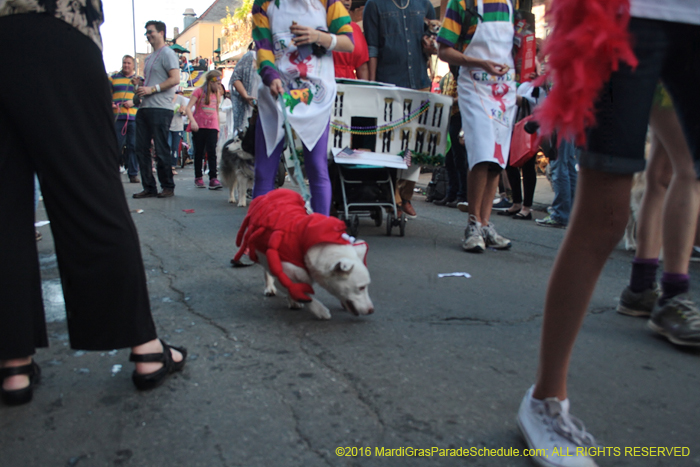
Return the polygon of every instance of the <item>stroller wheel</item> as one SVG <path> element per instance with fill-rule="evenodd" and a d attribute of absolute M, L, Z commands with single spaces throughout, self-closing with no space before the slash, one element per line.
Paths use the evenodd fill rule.
<path fill-rule="evenodd" d="M 382 209 L 379 207 L 373 210 L 370 217 L 374 220 L 376 228 L 377 227 L 381 227 L 383 219 L 382 213 Z"/>
<path fill-rule="evenodd" d="M 394 216 L 393 212 L 388 212 L 387 214 L 386 227 L 386 234 L 387 236 L 391 236 L 391 232 L 393 227 L 394 220 Z"/>
<path fill-rule="evenodd" d="M 406 217 L 405 213 L 402 213 L 399 219 L 399 236 L 403 237 L 405 235 Z"/>

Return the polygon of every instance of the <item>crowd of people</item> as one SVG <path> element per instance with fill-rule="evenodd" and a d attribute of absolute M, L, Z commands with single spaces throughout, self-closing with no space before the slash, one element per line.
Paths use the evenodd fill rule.
<path fill-rule="evenodd" d="M 566 62 L 554 62 L 549 82 L 517 83 L 513 55 L 515 4 L 510 0 L 442 0 L 440 31 L 435 38 L 426 26 L 437 17 L 429 0 L 369 0 L 364 7 L 362 28 L 350 19 L 351 0 L 310 0 L 302 2 L 254 2 L 254 43 L 237 64 L 230 81 L 230 122 L 224 125 L 219 116 L 226 93 L 218 70 L 210 70 L 188 101 L 178 92 L 181 66 L 187 67 L 166 44 L 164 22 L 148 21 L 145 34 L 154 51 L 145 61 L 143 78 L 136 75 L 133 56 L 124 56 L 121 71 L 109 77 L 110 97 L 99 51 L 101 11 L 88 1 L 79 26 L 66 30 L 61 14 L 0 14 L 0 37 L 25 48 L 39 35 L 47 37 L 46 64 L 59 60 L 67 43 L 84 58 L 80 77 L 29 75 L 32 95 L 2 95 L 2 107 L 17 109 L 12 119 L 0 116 L 5 151 L 24 155 L 11 158 L 17 196 L 0 198 L 16 220 L 0 227 L 17 248 L 0 252 L 0 297 L 6 305 L 0 315 L 0 393 L 5 404 L 28 403 L 41 371 L 32 358 L 36 348 L 48 346 L 32 227 L 33 176 L 37 173 L 52 226 L 63 284 L 72 348 L 92 350 L 132 347 L 133 380 L 138 389 L 150 389 L 184 366 L 187 351 L 158 340 L 150 309 L 137 233 L 129 214 L 117 168 L 120 148 L 129 181 L 144 186 L 134 199 L 174 196 L 173 149 L 179 144 L 185 116 L 193 136 L 195 185 L 204 188 L 202 161 L 207 154 L 210 190 L 222 187 L 217 178 L 217 146 L 226 127 L 235 135 L 255 121 L 255 198 L 274 190 L 274 179 L 284 145 L 286 119 L 302 142 L 313 211 L 330 213 L 331 191 L 327 159 L 329 123 L 338 77 L 379 81 L 416 90 L 431 91 L 428 58 L 436 54 L 451 66 L 441 91 L 455 99 L 450 121 L 451 149 L 446 158 L 450 183 L 446 195 L 434 203 L 464 209 L 469 215 L 461 248 L 470 253 L 510 249 L 513 243 L 499 234 L 490 218 L 500 183 L 511 187 L 513 200 L 500 208 L 504 217 L 532 220 L 534 159 L 519 169 L 508 165 L 512 131 L 519 102 L 542 108 L 544 129 L 558 126 L 546 120 L 558 98 L 555 93 L 567 88 Z M 690 0 L 672 0 L 663 8 L 651 0 L 630 0 L 630 22 L 621 26 L 633 38 L 635 63 L 623 64 L 601 83 L 595 110 L 597 121 L 586 136 L 565 130 L 552 141 L 554 204 L 538 225 L 568 229 L 552 269 L 545 305 L 537 383 L 527 391 L 518 413 L 518 425 L 529 447 L 549 449 L 549 458 L 534 461 L 550 466 L 595 466 L 593 458 L 550 455 L 553 448 L 595 447 L 595 441 L 569 413 L 566 383 L 570 356 L 597 280 L 627 221 L 632 175 L 647 168 L 647 190 L 639 213 L 638 246 L 628 286 L 623 291 L 617 311 L 625 315 L 649 317 L 649 327 L 679 346 L 700 346 L 700 313 L 689 295 L 688 265 L 695 241 L 700 200 L 697 95 L 689 84 L 700 66 L 700 9 Z M 414 165 L 398 174 L 398 207 L 409 219 L 418 217 L 411 200 L 421 167 Z M 554 6 L 552 38 L 540 57 L 557 51 L 557 24 L 566 24 L 576 13 L 575 0 L 562 0 Z M 59 110 L 46 112 L 51 136 L 46 142 L 31 138 L 32 109 L 49 100 Z M 278 102 L 286 92 L 313 89 L 313 96 L 286 115 Z M 653 134 L 650 160 L 643 160 L 649 113 Z M 666 256 L 660 286 L 656 279 L 661 245 Z M 70 157 L 58 157 L 56 147 L 72 147 Z M 55 79 L 65 92 L 54 96 Z M 92 305 L 97 295 L 104 306 L 96 310 Z M 154 178 L 152 146 L 160 191 Z"/>

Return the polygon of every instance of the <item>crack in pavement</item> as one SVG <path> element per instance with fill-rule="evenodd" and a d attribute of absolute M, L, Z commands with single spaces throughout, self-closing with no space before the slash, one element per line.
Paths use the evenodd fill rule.
<path fill-rule="evenodd" d="M 301 420 L 292 402 L 290 402 L 282 391 L 282 389 L 279 390 L 273 387 L 272 389 L 278 394 L 280 401 L 289 411 L 294 422 L 294 431 L 299 439 L 301 440 L 310 452 L 312 452 L 323 461 L 326 465 L 333 466 L 323 453 L 312 446 L 311 441 L 307 436 L 302 433 L 301 426 Z"/>
<path fill-rule="evenodd" d="M 238 342 L 237 336 L 232 335 L 228 329 L 211 318 L 197 311 L 185 300 L 186 296 L 185 292 L 176 288 L 173 281 L 177 278 L 177 274 L 167 272 L 165 268 L 163 259 L 157 255 L 155 251 L 150 245 L 146 244 L 150 255 L 156 259 L 158 263 L 157 267 L 160 271 L 168 280 L 168 288 L 178 294 L 179 298 L 176 300 L 183 305 L 189 313 L 198 317 L 211 326 L 217 329 L 222 333 L 224 338 L 232 342 Z"/>
<path fill-rule="evenodd" d="M 415 319 L 410 321 L 421 323 L 425 323 L 433 325 L 449 325 L 453 324 L 464 325 L 485 325 L 489 326 L 498 325 L 507 325 L 511 326 L 530 322 L 543 316 L 543 313 L 535 313 L 525 318 L 518 320 L 485 319 L 472 317 L 447 317 L 436 320 L 434 319 L 427 319 L 423 320 L 419 319 Z"/>
<path fill-rule="evenodd" d="M 302 339 L 313 343 L 322 349 L 326 348 L 320 342 L 308 336 L 305 336 L 306 326 L 302 325 L 299 332 L 298 339 L 298 346 L 301 352 L 317 362 L 332 373 L 336 375 L 345 383 L 347 387 L 351 389 L 354 396 L 360 404 L 365 407 L 368 412 L 374 416 L 375 420 L 379 425 L 383 436 L 386 429 L 386 424 L 381 415 L 379 410 L 370 400 L 366 398 L 360 390 L 354 383 L 354 377 L 351 372 L 339 370 L 335 367 L 322 356 L 324 354 L 314 354 L 311 350 L 304 347 L 302 343 Z"/>

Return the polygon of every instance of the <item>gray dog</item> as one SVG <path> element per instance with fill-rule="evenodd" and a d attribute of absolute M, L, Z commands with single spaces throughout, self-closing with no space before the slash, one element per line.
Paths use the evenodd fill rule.
<path fill-rule="evenodd" d="M 242 140 L 237 137 L 226 142 L 223 147 L 220 162 L 220 175 L 225 186 L 229 188 L 230 193 L 229 198 L 229 203 L 237 202 L 238 207 L 245 207 L 247 204 L 247 191 L 249 187 L 252 187 L 254 178 L 254 155 L 247 152 L 242 149 Z"/>

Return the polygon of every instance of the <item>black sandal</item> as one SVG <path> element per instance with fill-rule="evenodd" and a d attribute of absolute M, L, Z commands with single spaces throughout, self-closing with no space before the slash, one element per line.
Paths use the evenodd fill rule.
<path fill-rule="evenodd" d="M 171 346 L 166 343 L 162 340 L 160 340 L 164 351 L 160 353 L 144 354 L 137 354 L 131 353 L 129 359 L 132 362 L 159 362 L 163 363 L 163 367 L 153 373 L 145 374 L 140 374 L 134 369 L 132 376 L 132 381 L 138 390 L 148 390 L 156 387 L 163 383 L 168 375 L 177 371 L 181 371 L 185 365 L 187 354 L 186 348 Z M 171 348 L 181 353 L 183 358 L 180 362 L 176 362 L 172 359 Z"/>
<path fill-rule="evenodd" d="M 0 382 L 9 377 L 19 375 L 28 375 L 29 379 L 29 385 L 24 388 L 13 390 L 7 390 L 0 388 L 0 394 L 2 399 L 5 404 L 9 406 L 26 404 L 32 400 L 34 386 L 40 382 L 40 378 L 41 372 L 40 368 L 36 362 L 32 361 L 32 363 L 17 367 L 8 367 L 0 369 Z"/>

